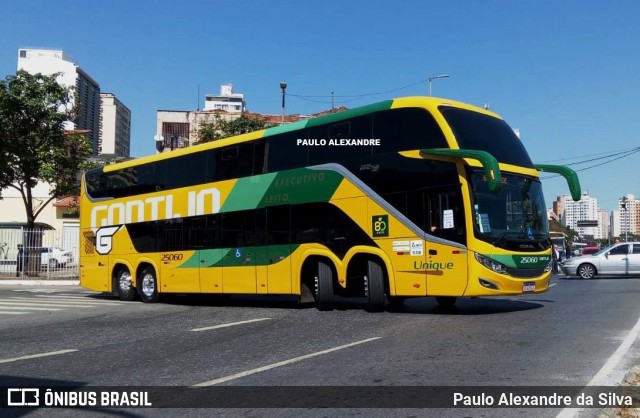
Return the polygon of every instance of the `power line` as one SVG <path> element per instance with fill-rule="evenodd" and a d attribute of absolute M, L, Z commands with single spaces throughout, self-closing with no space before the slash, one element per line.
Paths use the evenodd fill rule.
<path fill-rule="evenodd" d="M 311 102 L 324 104 L 327 103 L 331 103 L 331 101 L 321 101 L 313 100 L 316 98 L 346 98 L 350 100 L 342 100 L 338 102 L 343 103 L 347 103 L 364 97 L 368 97 L 378 95 L 384 95 L 409 88 L 422 83 L 426 83 L 426 80 L 421 80 L 416 82 L 400 87 L 382 91 L 352 95 L 311 95 L 295 94 L 287 93 L 287 95 Z"/>

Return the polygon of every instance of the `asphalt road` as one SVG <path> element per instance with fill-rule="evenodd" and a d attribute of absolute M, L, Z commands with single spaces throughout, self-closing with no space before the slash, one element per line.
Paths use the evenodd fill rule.
<path fill-rule="evenodd" d="M 55 287 L 0 286 L 0 386 L 49 386 L 53 385 L 96 386 L 301 386 L 305 387 L 378 386 L 408 387 L 419 386 L 555 386 L 612 385 L 634 364 L 640 362 L 640 342 L 636 342 L 614 362 L 610 360 L 640 319 L 640 278 L 603 278 L 587 281 L 561 277 L 553 279 L 553 287 L 545 294 L 503 298 L 460 299 L 454 310 L 441 310 L 431 298 L 409 300 L 401 310 L 376 314 L 365 312 L 357 302 L 341 301 L 335 311 L 321 313 L 312 307 L 300 308 L 286 298 L 235 297 L 231 298 L 176 296 L 151 305 L 138 302 L 123 302 L 73 286 Z M 375 409 L 256 409 L 218 409 L 219 415 L 254 416 L 555 416 L 561 409 Z M 53 416 L 176 416 L 176 409 L 139 409 L 115 410 L 40 409 L 13 411 L 13 415 Z M 179 411 L 183 416 L 211 416 L 212 410 L 192 409 Z M 598 412 L 589 409 L 577 416 L 593 416 Z"/>

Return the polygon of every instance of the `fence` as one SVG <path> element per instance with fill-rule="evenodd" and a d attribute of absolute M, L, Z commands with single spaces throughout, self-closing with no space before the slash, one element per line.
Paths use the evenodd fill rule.
<path fill-rule="evenodd" d="M 0 278 L 25 278 L 56 279 L 60 278 L 69 279 L 78 279 L 79 237 L 75 234 L 65 233 L 64 231 L 40 229 L 31 230 L 24 228 L 0 229 Z"/>

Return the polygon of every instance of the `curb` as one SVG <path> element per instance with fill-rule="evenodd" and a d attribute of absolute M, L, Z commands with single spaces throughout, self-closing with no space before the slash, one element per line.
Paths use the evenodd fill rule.
<path fill-rule="evenodd" d="M 79 285 L 79 280 L 18 280 L 0 280 L 0 285 L 14 285 L 37 286 L 75 286 Z"/>

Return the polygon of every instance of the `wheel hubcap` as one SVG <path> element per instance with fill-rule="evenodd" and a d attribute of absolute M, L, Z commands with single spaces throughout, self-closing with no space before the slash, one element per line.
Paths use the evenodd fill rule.
<path fill-rule="evenodd" d="M 155 281 L 153 276 L 149 274 L 147 274 L 143 277 L 142 284 L 142 292 L 147 296 L 151 296 L 154 294 L 155 290 Z"/>
<path fill-rule="evenodd" d="M 131 275 L 127 272 L 123 272 L 125 273 L 122 273 L 119 279 L 119 287 L 121 291 L 126 292 L 130 290 L 131 288 Z"/>

